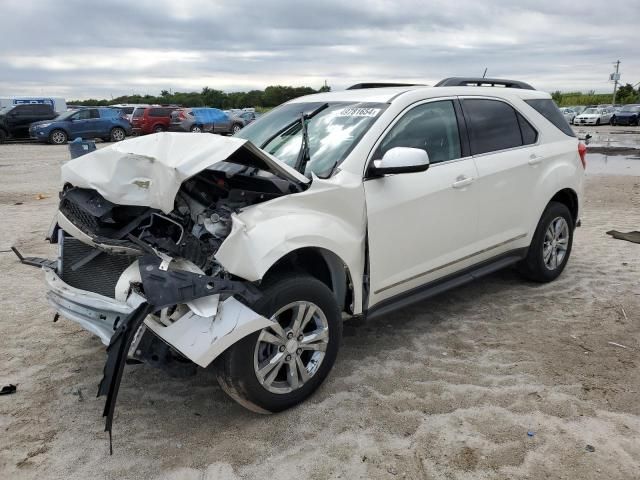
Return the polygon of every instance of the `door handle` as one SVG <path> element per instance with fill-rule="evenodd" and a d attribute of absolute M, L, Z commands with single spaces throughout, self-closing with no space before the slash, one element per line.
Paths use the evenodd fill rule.
<path fill-rule="evenodd" d="M 535 154 L 531 154 L 529 159 L 528 161 L 529 165 L 536 165 L 541 163 L 543 159 L 544 158 Z"/>
<path fill-rule="evenodd" d="M 460 175 L 452 185 L 452 187 L 458 189 L 463 188 L 473 183 L 475 179 L 471 177 L 467 177 L 462 175 L 461 177 Z"/>

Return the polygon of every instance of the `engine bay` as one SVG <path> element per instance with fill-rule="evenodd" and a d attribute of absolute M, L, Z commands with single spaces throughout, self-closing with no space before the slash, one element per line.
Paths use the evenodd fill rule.
<path fill-rule="evenodd" d="M 130 252 L 162 254 L 186 259 L 192 262 L 208 275 L 219 274 L 220 268 L 213 257 L 232 229 L 232 215 L 249 206 L 300 191 L 300 187 L 292 182 L 253 167 L 222 162 L 197 174 L 183 182 L 175 198 L 174 209 L 167 214 L 157 209 L 147 207 L 120 205 L 110 202 L 95 190 L 66 185 L 60 195 L 60 211 L 71 223 L 94 241 L 98 248 L 111 253 L 109 247 L 126 247 Z"/>

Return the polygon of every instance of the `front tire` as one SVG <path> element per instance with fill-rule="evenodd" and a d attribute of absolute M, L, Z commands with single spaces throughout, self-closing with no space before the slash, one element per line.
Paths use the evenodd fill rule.
<path fill-rule="evenodd" d="M 0 129 L 0 144 L 4 143 L 7 137 L 7 135 L 4 130 Z"/>
<path fill-rule="evenodd" d="M 110 137 L 109 137 L 111 142 L 118 142 L 123 140 L 126 138 L 126 134 L 125 130 L 119 127 L 116 127 L 112 129 L 110 133 Z"/>
<path fill-rule="evenodd" d="M 574 227 L 574 220 L 567 206 L 562 203 L 551 201 L 545 210 L 539 222 L 535 232 L 526 257 L 519 265 L 520 272 L 527 278 L 534 281 L 544 283 L 554 280 L 562 273 L 569 259 L 572 247 Z"/>
<path fill-rule="evenodd" d="M 238 124 L 234 124 L 232 127 L 231 131 L 232 135 L 234 135 L 240 131 L 243 128 L 242 125 Z"/>
<path fill-rule="evenodd" d="M 153 132 L 156 133 L 160 133 L 165 131 L 165 128 L 163 126 L 159 125 L 155 127 L 154 126 Z"/>
<path fill-rule="evenodd" d="M 273 413 L 285 410 L 303 401 L 315 391 L 328 375 L 336 359 L 342 334 L 342 320 L 340 310 L 332 292 L 325 284 L 310 276 L 293 276 L 273 283 L 263 291 L 263 295 L 253 307 L 255 311 L 276 321 L 275 325 L 249 335 L 230 347 L 216 362 L 218 382 L 226 393 L 243 406 L 257 413 Z"/>
<path fill-rule="evenodd" d="M 599 126 L 600 124 L 600 119 L 598 118 L 595 123 L 596 126 Z"/>
<path fill-rule="evenodd" d="M 202 127 L 198 125 L 195 125 L 191 127 L 190 131 L 193 133 L 201 133 L 203 132 Z"/>
<path fill-rule="evenodd" d="M 51 144 L 60 145 L 66 144 L 68 140 L 68 137 L 65 131 L 58 129 L 56 129 L 51 132 L 49 136 L 49 141 Z"/>
<path fill-rule="evenodd" d="M 612 117 L 610 121 L 610 124 L 613 126 L 617 125 L 616 124 L 616 118 L 614 117 Z"/>

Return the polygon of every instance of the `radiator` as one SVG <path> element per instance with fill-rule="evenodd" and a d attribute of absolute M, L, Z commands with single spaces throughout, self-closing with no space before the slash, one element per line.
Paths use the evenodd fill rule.
<path fill-rule="evenodd" d="M 61 278 L 67 284 L 78 289 L 90 291 L 114 299 L 116 283 L 124 270 L 135 261 L 136 256 L 112 255 L 102 252 L 96 257 L 76 270 L 72 270 L 73 265 L 97 249 L 83 243 L 72 237 L 64 236 L 60 244 L 62 264 Z"/>

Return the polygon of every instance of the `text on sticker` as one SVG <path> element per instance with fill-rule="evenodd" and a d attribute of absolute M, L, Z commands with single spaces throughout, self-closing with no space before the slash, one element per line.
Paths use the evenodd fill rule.
<path fill-rule="evenodd" d="M 337 117 L 376 117 L 380 110 L 379 108 L 345 108 L 338 112 Z"/>

